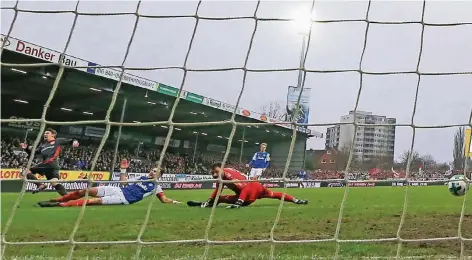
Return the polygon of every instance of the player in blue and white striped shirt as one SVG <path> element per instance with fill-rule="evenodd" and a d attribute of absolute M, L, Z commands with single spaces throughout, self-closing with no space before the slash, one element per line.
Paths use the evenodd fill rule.
<path fill-rule="evenodd" d="M 88 205 L 126 205 L 138 202 L 149 196 L 155 194 L 162 203 L 167 203 L 180 204 L 180 202 L 166 197 L 161 186 L 153 182 L 136 182 L 134 183 L 130 183 L 122 187 L 108 186 L 103 186 L 93 187 L 88 190 L 90 197 L 88 200 L 82 199 L 87 192 L 87 189 L 73 191 L 61 197 L 47 201 L 38 202 L 39 206 L 44 207 L 66 207 Z M 162 175 L 156 167 L 149 172 L 148 176 L 144 176 L 134 179 L 137 180 L 144 181 L 160 177 Z M 120 179 L 121 181 L 126 182 L 127 178 L 127 168 L 129 167 L 129 163 L 124 158 L 120 165 L 121 170 Z"/>
<path fill-rule="evenodd" d="M 258 180 L 262 173 L 269 167 L 270 163 L 270 155 L 266 150 L 267 144 L 263 142 L 260 146 L 260 151 L 255 153 L 251 161 L 245 166 L 247 167 L 251 167 L 251 170 L 249 175 L 250 179 Z"/>

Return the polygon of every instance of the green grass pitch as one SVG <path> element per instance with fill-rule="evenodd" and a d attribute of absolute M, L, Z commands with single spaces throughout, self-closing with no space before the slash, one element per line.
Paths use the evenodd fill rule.
<path fill-rule="evenodd" d="M 402 213 L 405 187 L 370 187 L 366 188 L 351 188 L 345 206 L 340 239 L 369 239 L 395 237 Z M 318 189 L 287 189 L 290 194 L 310 201 L 310 205 L 296 205 L 286 202 L 274 236 L 279 240 L 291 240 L 332 238 L 335 232 L 339 209 L 344 192 L 344 188 L 322 188 Z M 427 238 L 457 236 L 463 197 L 452 197 L 444 186 L 410 187 L 407 214 L 401 234 L 402 238 Z M 18 209 L 11 227 L 6 236 L 7 241 L 36 241 L 68 239 L 78 215 L 80 208 L 35 208 L 36 201 L 52 198 L 56 193 L 45 193 L 33 195 L 29 193 L 25 196 Z M 149 201 L 147 199 L 133 205 L 125 206 L 96 206 L 88 207 L 75 237 L 75 241 L 135 240 L 143 222 Z M 244 208 L 233 210 L 225 209 L 221 204 L 216 210 L 210 235 L 211 240 L 267 239 L 276 215 L 279 201 L 266 199 Z M 143 241 L 158 241 L 203 238 L 211 209 L 190 208 L 185 205 L 164 205 L 156 200 L 150 219 L 143 237 Z M 310 259 L 331 258 L 336 250 L 336 242 L 302 244 L 276 244 L 275 255 L 277 259 Z M 207 259 L 268 259 L 271 245 L 267 243 L 251 244 L 211 245 Z M 143 247 L 140 256 L 144 259 L 201 259 L 205 249 L 203 244 L 161 244 Z M 8 245 L 5 252 L 6 259 L 61 259 L 68 255 L 70 245 Z M 422 256 L 426 259 L 435 259 L 430 256 L 459 256 L 460 241 L 450 241 L 403 243 L 401 256 Z M 74 252 L 75 259 L 131 259 L 136 251 L 137 245 L 97 245 L 77 245 Z M 356 259 L 366 256 L 396 256 L 397 242 L 379 242 L 375 243 L 342 243 L 339 252 L 344 259 Z M 165 192 L 169 197 L 182 201 L 207 199 L 211 190 L 173 190 Z M 18 194 L 1 193 L 2 231 Z M 467 238 L 472 238 L 472 204 L 467 202 L 462 234 Z M 472 242 L 465 241 L 465 255 L 472 256 Z"/>

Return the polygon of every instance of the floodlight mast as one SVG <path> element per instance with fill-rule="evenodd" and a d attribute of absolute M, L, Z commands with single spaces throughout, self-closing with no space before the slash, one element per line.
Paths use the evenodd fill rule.
<path fill-rule="evenodd" d="M 313 24 L 313 19 L 312 15 L 306 14 L 304 15 L 300 15 L 294 20 L 294 24 L 297 30 L 298 34 L 302 35 L 302 45 L 300 53 L 300 59 L 299 68 L 303 68 L 305 62 L 305 58 L 307 49 L 307 43 L 310 30 Z M 297 88 L 301 88 L 301 86 L 303 82 L 303 74 L 304 74 L 302 70 L 300 70 L 299 73 L 298 79 Z"/>
<path fill-rule="evenodd" d="M 301 90 L 303 82 L 304 72 L 301 68 L 304 68 L 305 60 L 307 49 L 308 37 L 310 33 L 311 29 L 313 25 L 313 15 L 307 14 L 301 14 L 296 16 L 294 20 L 294 26 L 297 31 L 298 34 L 302 35 L 302 44 L 300 52 L 299 71 L 297 85 L 297 89 Z M 295 113 L 291 116 L 296 116 L 297 113 Z"/>

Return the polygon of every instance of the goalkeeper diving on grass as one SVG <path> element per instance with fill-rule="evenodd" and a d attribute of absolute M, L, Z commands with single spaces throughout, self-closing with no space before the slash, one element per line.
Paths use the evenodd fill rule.
<path fill-rule="evenodd" d="M 85 203 L 87 206 L 94 205 L 126 205 L 136 203 L 153 194 L 157 196 L 162 203 L 180 204 L 180 202 L 175 200 L 169 199 L 164 193 L 161 186 L 157 185 L 153 182 L 137 182 L 123 185 L 122 187 L 108 186 L 99 186 L 88 189 L 88 193 L 91 198 L 86 200 L 81 198 L 85 196 L 87 189 L 80 190 L 71 192 L 61 197 L 47 201 L 38 202 L 38 205 L 42 207 L 62 207 L 81 206 Z M 122 160 L 120 164 L 121 171 L 120 176 L 120 182 L 127 182 L 127 169 L 129 166 L 128 160 Z M 160 172 L 156 167 L 150 171 L 148 175 L 133 179 L 143 181 L 153 179 L 155 177 L 160 178 Z"/>
<path fill-rule="evenodd" d="M 260 182 L 237 182 L 233 183 L 224 183 L 225 186 L 235 192 L 235 195 L 220 195 L 218 203 L 232 204 L 226 207 L 227 209 L 238 208 L 250 205 L 258 199 L 267 198 L 281 200 L 284 194 L 281 192 L 276 192 L 264 187 Z M 240 172 L 232 168 L 222 168 L 221 163 L 214 163 L 211 167 L 213 178 L 217 179 L 221 171 L 223 181 L 224 180 L 246 180 L 246 177 Z M 206 202 L 188 201 L 186 205 L 193 207 L 212 207 L 214 203 L 220 185 L 218 182 L 215 189 L 208 200 Z M 297 199 L 290 195 L 285 194 L 284 201 L 291 202 L 295 204 L 308 204 L 308 200 Z"/>

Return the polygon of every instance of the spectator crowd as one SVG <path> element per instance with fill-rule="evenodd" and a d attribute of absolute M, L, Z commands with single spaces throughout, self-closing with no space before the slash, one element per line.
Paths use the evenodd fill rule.
<path fill-rule="evenodd" d="M 163 173 L 174 174 L 207 174 L 209 165 L 222 160 L 221 154 L 203 153 L 197 153 L 194 159 L 193 154 L 173 152 L 167 152 L 164 156 L 161 168 Z M 160 157 L 161 151 L 155 147 L 129 147 L 125 144 L 119 146 L 113 169 L 118 172 L 120 160 L 127 159 L 131 161 L 129 172 L 146 172 L 155 166 Z M 90 170 L 98 148 L 96 143 L 80 140 L 80 146 L 76 148 L 69 146 L 64 146 L 59 157 L 59 162 L 62 170 Z M 2 135 L 1 146 L 1 168 L 17 168 L 26 167 L 29 157 L 19 146 L 21 141 L 18 137 Z M 113 145 L 105 145 L 98 157 L 97 163 L 94 168 L 95 171 L 110 171 L 113 163 L 114 149 Z M 230 157 L 227 161 L 226 166 L 244 170 L 246 164 L 240 163 L 234 157 Z M 32 144 L 34 140 L 28 140 L 27 143 Z M 37 159 L 32 163 L 39 163 Z M 273 172 L 280 172 L 274 169 Z"/>
<path fill-rule="evenodd" d="M 404 171 L 400 170 L 397 171 L 393 170 L 383 170 L 375 169 L 377 170 L 365 171 L 350 171 L 348 174 L 348 180 L 392 180 L 396 179 L 405 178 L 406 175 Z M 408 178 L 414 180 L 421 181 L 425 181 L 442 180 L 447 179 L 451 177 L 455 174 L 463 174 L 463 172 L 448 172 L 432 170 L 424 170 L 420 171 L 411 171 Z M 345 177 L 344 172 L 340 171 L 328 170 L 316 170 L 308 173 L 310 179 L 322 180 L 333 179 L 344 179 Z"/>
<path fill-rule="evenodd" d="M 222 160 L 221 154 L 213 153 L 197 153 L 194 159 L 192 154 L 181 153 L 175 152 L 167 152 L 164 157 L 161 169 L 163 173 L 174 174 L 207 174 L 209 165 Z M 118 170 L 120 161 L 125 158 L 131 161 L 129 172 L 147 172 L 150 168 L 155 167 L 161 153 L 160 149 L 144 147 L 134 148 L 123 145 L 118 151 L 115 161 L 114 170 Z M 64 146 L 60 156 L 60 164 L 62 169 L 67 170 L 90 170 L 92 162 L 97 151 L 97 143 L 82 141 L 79 148 L 73 148 L 69 146 Z M 1 145 L 1 168 L 16 168 L 25 167 L 29 158 L 26 153 L 19 148 L 20 138 L 12 136 L 2 136 Z M 371 171 L 352 171 L 348 173 L 349 180 L 383 180 L 401 178 L 405 178 L 405 173 L 401 171 L 385 170 L 376 169 Z M 106 145 L 100 153 L 94 171 L 110 171 L 113 160 L 114 153 L 114 149 L 113 145 Z M 424 170 L 426 171 L 412 171 L 408 177 L 418 180 L 435 180 L 444 179 L 458 173 L 449 173 Z M 343 179 L 345 174 L 341 171 L 327 170 L 316 170 L 314 171 L 307 171 L 307 178 L 316 180 L 339 179 Z M 235 158 L 230 156 L 227 161 L 226 165 L 241 171 L 249 171 L 246 167 L 246 162 L 239 162 L 239 158 Z M 263 174 L 262 178 L 267 178 L 282 177 L 283 169 L 271 166 Z M 298 172 L 289 171 L 287 177 L 294 178 L 298 177 Z M 27 141 L 31 144 L 33 140 Z"/>

